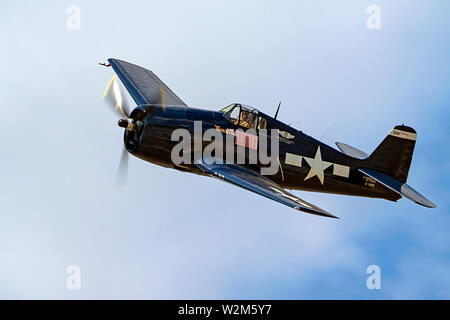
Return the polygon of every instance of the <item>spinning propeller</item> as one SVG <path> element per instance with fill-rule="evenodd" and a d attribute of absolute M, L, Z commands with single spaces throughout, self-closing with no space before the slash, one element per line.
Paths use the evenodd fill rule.
<path fill-rule="evenodd" d="M 129 117 L 130 113 L 130 109 L 124 97 L 125 97 L 122 91 L 122 87 L 115 74 L 111 79 L 105 91 L 103 96 L 103 100 L 110 106 L 113 112 L 117 114 L 121 119 L 117 121 L 119 126 L 129 131 L 133 131 L 135 125 L 134 120 Z M 117 172 L 116 177 L 116 181 L 123 185 L 126 181 L 127 174 L 128 168 L 128 153 L 125 147 L 123 147 L 122 154 L 119 166 Z"/>

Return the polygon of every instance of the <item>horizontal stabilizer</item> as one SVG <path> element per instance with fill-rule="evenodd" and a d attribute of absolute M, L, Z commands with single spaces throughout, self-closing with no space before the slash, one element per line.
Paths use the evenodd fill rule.
<path fill-rule="evenodd" d="M 403 196 L 417 203 L 426 207 L 432 208 L 436 208 L 435 204 L 426 198 L 407 184 L 399 181 L 385 174 L 375 170 L 365 168 L 361 168 L 357 170 L 368 176 L 388 188 L 402 196 Z"/>
<path fill-rule="evenodd" d="M 364 159 L 366 159 L 369 155 L 366 153 L 356 148 L 341 142 L 336 142 L 336 144 L 340 151 L 345 154 L 352 157 L 363 160 Z"/>

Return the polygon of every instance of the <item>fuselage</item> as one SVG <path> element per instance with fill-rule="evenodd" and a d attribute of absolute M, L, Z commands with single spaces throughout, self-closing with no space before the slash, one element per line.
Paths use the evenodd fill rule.
<path fill-rule="evenodd" d="M 256 115 L 267 130 L 276 129 L 279 133 L 279 142 L 278 169 L 276 173 L 267 177 L 284 188 L 289 189 L 369 197 L 382 198 L 395 201 L 400 198 L 397 194 L 361 174 L 357 169 L 364 167 L 365 160 L 350 157 L 331 147 L 257 110 Z M 166 167 L 198 174 L 205 174 L 194 164 L 195 158 L 191 163 L 175 164 L 172 159 L 172 150 L 178 142 L 172 140 L 173 131 L 180 128 L 188 130 L 194 140 L 194 122 L 201 122 L 202 131 L 213 129 L 221 133 L 224 141 L 237 130 L 243 129 L 239 124 L 231 120 L 230 116 L 221 111 L 214 111 L 178 106 L 144 105 L 137 107 L 130 116 L 143 122 L 143 126 L 137 131 L 130 132 L 125 130 L 125 145 L 128 151 L 135 156 L 149 162 Z M 246 163 L 242 165 L 256 171 L 263 165 Z M 201 145 L 202 151 L 210 142 L 202 141 Z M 259 134 L 260 128 L 255 127 L 255 131 Z"/>

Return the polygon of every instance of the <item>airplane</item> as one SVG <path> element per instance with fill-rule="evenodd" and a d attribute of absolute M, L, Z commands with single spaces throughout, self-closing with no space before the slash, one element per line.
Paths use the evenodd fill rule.
<path fill-rule="evenodd" d="M 345 143 L 336 142 L 338 150 L 276 119 L 279 111 L 280 104 L 274 117 L 244 104 L 236 103 L 231 104 L 218 111 L 189 107 L 163 82 L 151 71 L 131 63 L 117 59 L 110 58 L 103 66 L 112 67 L 115 73 L 104 93 L 104 98 L 119 115 L 118 125 L 124 129 L 124 147 L 120 168 L 126 170 L 129 153 L 138 158 L 165 167 L 220 179 L 300 211 L 325 217 L 339 218 L 327 211 L 298 197 L 287 190 L 297 190 L 386 199 L 392 201 L 396 201 L 404 197 L 426 207 L 434 208 L 437 206 L 406 183 L 417 136 L 416 130 L 403 124 L 395 126 L 376 149 L 370 155 Z M 204 141 L 192 147 L 192 142 L 188 142 L 191 152 L 188 156 L 191 161 L 184 163 L 173 162 L 172 151 L 179 141 L 174 141 L 173 136 L 176 129 L 183 129 L 193 136 L 198 122 L 201 122 L 200 134 L 210 129 L 220 133 L 226 141 L 234 141 L 233 160 L 236 156 L 237 149 L 244 150 L 247 160 L 252 149 L 257 150 L 261 145 L 253 143 L 262 137 L 262 133 L 277 141 L 278 145 L 277 165 L 274 174 L 266 175 L 261 174 L 262 165 L 261 161 L 238 163 L 231 161 L 219 161 L 213 157 L 205 158 L 202 154 L 208 143 Z M 122 90 L 123 86 L 137 105 L 131 112 Z M 252 133 L 241 133 L 247 129 L 253 129 Z"/>

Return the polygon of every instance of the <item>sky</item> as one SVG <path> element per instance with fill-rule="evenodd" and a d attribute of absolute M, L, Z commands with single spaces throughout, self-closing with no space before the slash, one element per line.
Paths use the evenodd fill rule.
<path fill-rule="evenodd" d="M 1 134 L 0 233 L 0 299 L 450 299 L 450 219 L 449 164 L 450 30 L 449 1 L 263 1 L 130 1 L 17 1 L 4 3 L 0 12 L 0 96 L 2 116 Z M 436 209 L 424 208 L 404 198 L 395 203 L 384 200 L 294 191 L 296 195 L 342 218 L 338 221 L 302 213 L 217 180 L 167 169 L 130 157 L 127 185 L 118 187 L 114 182 L 123 143 L 123 133 L 114 114 L 100 100 L 113 71 L 97 64 L 111 57 L 129 61 L 152 70 L 189 105 L 214 110 L 234 102 L 249 104 L 268 114 L 275 113 L 278 101 L 282 101 L 279 119 L 328 144 L 341 141 L 371 153 L 393 127 L 403 123 L 417 129 L 418 137 L 407 183 L 438 205 Z M 381 289 L 367 288 L 368 266 L 379 265 Z M 367 28 L 368 6 L 375 5 L 380 9 L 380 29 Z M 74 265 L 80 267 L 80 289 L 69 289 L 67 267 Z M 69 29 L 67 21 L 72 15 L 66 11 L 72 4 L 80 9 L 80 29 Z"/>

